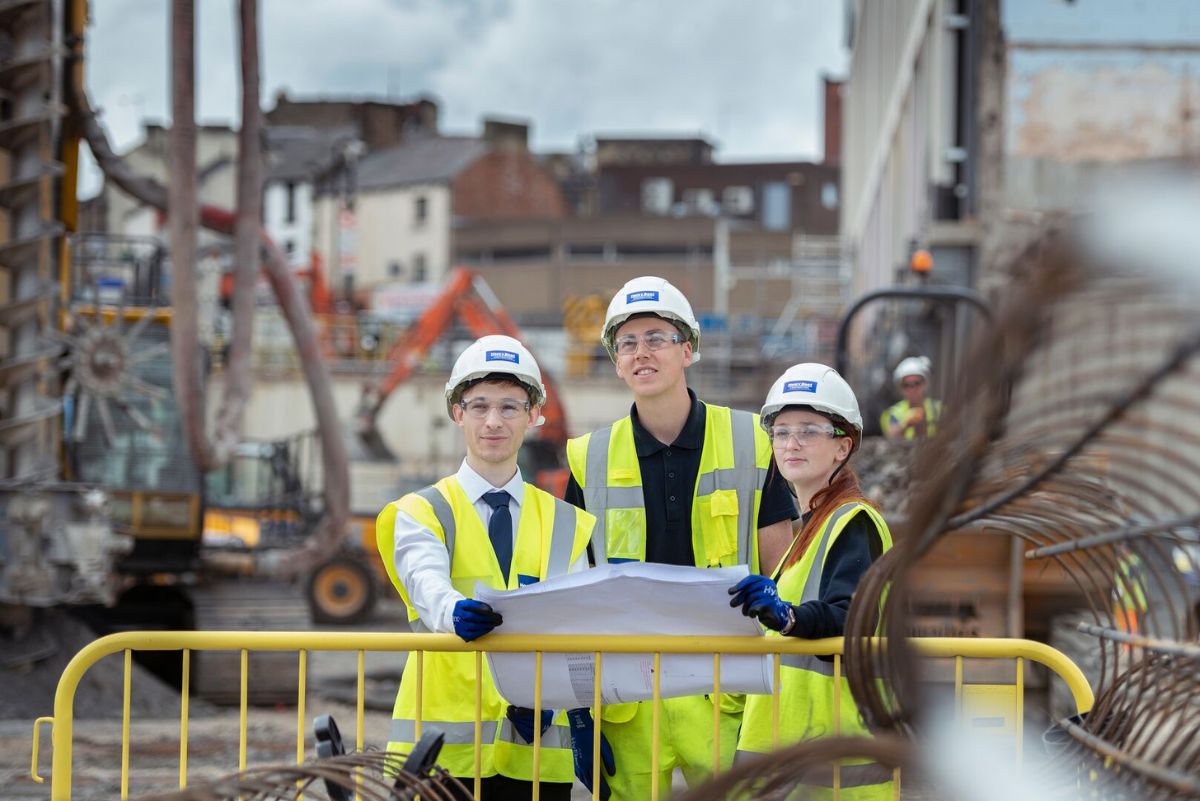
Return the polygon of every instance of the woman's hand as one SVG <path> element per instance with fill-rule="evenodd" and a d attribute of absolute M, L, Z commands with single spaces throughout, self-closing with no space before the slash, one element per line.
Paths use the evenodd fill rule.
<path fill-rule="evenodd" d="M 785 631 L 795 620 L 791 605 L 779 598 L 777 585 L 773 580 L 765 576 L 752 574 L 727 591 L 733 596 L 730 602 L 731 607 L 742 606 L 743 615 L 754 617 L 767 627 L 777 631 Z"/>

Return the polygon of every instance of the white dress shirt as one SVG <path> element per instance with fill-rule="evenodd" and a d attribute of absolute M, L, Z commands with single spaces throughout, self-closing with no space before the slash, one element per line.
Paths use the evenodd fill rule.
<path fill-rule="evenodd" d="M 425 626 L 435 632 L 450 633 L 454 631 L 452 617 L 455 604 L 465 597 L 451 584 L 449 555 L 443 540 L 403 511 L 397 511 L 394 525 L 394 566 L 412 604 Z M 493 511 L 491 507 L 483 498 L 483 494 L 500 490 L 508 492 L 512 522 L 514 555 L 524 491 L 524 481 L 519 468 L 507 483 L 500 487 L 494 487 L 467 464 L 464 459 L 455 477 L 474 506 L 486 531 Z M 585 553 L 569 567 L 569 572 L 577 572 L 588 568 Z"/>

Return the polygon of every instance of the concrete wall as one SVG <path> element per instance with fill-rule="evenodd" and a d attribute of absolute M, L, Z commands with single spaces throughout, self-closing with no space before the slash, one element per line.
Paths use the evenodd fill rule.
<path fill-rule="evenodd" d="M 1200 7 L 1192 0 L 1083 0 L 1069 4 L 1006 0 L 1003 16 L 1007 49 L 1006 159 L 1010 169 L 1009 199 L 1025 208 L 1057 207 L 1065 200 L 1059 183 L 1072 172 L 1106 169 L 1103 165 L 1131 161 L 1192 158 L 1200 154 Z M 1077 165 L 1068 171 L 1057 169 L 1058 165 Z M 1082 179 L 1067 180 L 1079 186 Z"/>
<path fill-rule="evenodd" d="M 397 464 L 353 460 L 351 469 L 352 507 L 359 512 L 375 511 L 394 496 L 405 483 L 435 479 L 456 470 L 466 452 L 461 433 L 445 413 L 444 376 L 417 375 L 395 391 L 379 416 L 379 431 L 398 458 Z M 316 429 L 307 386 L 301 378 L 259 379 L 255 384 L 245 417 L 244 438 L 256 440 L 276 439 Z M 575 380 L 561 389 L 571 434 L 580 434 L 609 423 L 628 412 L 630 401 L 627 388 L 614 374 L 603 378 Z M 347 432 L 352 431 L 350 421 L 360 398 L 362 375 L 337 377 L 334 381 L 334 398 Z M 209 383 L 209 409 L 215 409 L 219 402 L 222 381 L 219 375 Z"/>

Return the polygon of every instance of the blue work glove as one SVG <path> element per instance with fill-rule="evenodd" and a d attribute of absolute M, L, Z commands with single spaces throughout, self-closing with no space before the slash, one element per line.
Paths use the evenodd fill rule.
<path fill-rule="evenodd" d="M 534 710 L 529 708 L 517 707 L 509 705 L 506 711 L 506 716 L 510 720 L 520 736 L 528 743 L 532 744 L 534 740 Z M 541 710 L 540 732 L 543 736 L 552 723 L 554 711 L 550 710 Z"/>
<path fill-rule="evenodd" d="M 590 794 L 593 790 L 593 775 L 594 769 L 593 754 L 595 731 L 594 723 L 590 710 L 585 707 L 567 711 L 570 724 L 575 774 Z M 611 792 L 605 779 L 605 774 L 615 775 L 615 760 L 610 744 L 602 732 L 600 738 L 600 752 L 603 769 L 600 774 L 600 797 L 603 801 L 609 798 Z"/>
<path fill-rule="evenodd" d="M 486 603 L 472 599 L 462 599 L 455 604 L 452 617 L 455 633 L 465 641 L 469 642 L 490 632 L 503 622 L 502 617 L 497 613 Z"/>
<path fill-rule="evenodd" d="M 766 576 L 751 574 L 727 591 L 733 596 L 730 602 L 731 607 L 742 606 L 743 615 L 756 618 L 764 625 L 776 631 L 782 631 L 791 618 L 792 612 L 791 605 L 781 599 L 775 582 Z"/>

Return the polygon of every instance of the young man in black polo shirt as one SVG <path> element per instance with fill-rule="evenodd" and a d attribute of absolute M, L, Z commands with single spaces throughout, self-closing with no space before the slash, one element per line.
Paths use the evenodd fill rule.
<path fill-rule="evenodd" d="M 771 446 L 755 414 L 702 403 L 687 386 L 684 371 L 698 357 L 699 326 L 684 295 L 663 278 L 641 277 L 628 282 L 611 301 L 601 340 L 635 399 L 630 415 L 603 429 L 570 441 L 567 450 L 572 473 L 565 499 L 597 516 L 591 548 L 595 563 L 641 561 L 702 567 L 748 565 L 752 573 L 772 570 L 791 540 L 795 505 L 785 481 L 770 470 Z M 672 770 L 680 766 L 690 786 L 706 778 L 712 769 L 712 703 L 721 703 L 721 767 L 731 765 L 741 713 L 740 697 L 664 699 L 660 723 L 658 784 L 661 792 L 669 792 Z M 623 704 L 604 708 L 602 734 L 611 746 L 616 768 L 606 780 L 617 799 L 648 799 L 652 782 L 652 704 Z M 590 787 L 592 776 L 592 721 L 574 718 L 577 776 Z"/>

